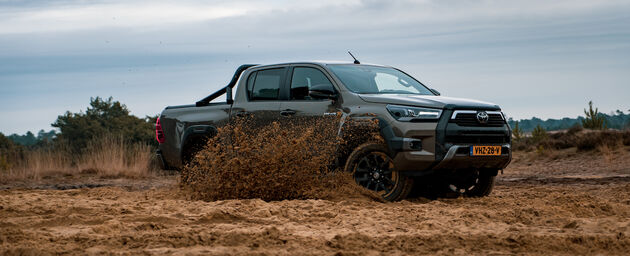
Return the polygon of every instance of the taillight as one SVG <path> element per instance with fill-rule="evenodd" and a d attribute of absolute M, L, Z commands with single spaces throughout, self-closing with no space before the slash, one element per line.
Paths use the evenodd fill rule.
<path fill-rule="evenodd" d="M 155 127 L 156 135 L 157 142 L 161 144 L 165 142 L 165 138 L 160 121 L 160 120 L 159 116 L 156 121 Z"/>

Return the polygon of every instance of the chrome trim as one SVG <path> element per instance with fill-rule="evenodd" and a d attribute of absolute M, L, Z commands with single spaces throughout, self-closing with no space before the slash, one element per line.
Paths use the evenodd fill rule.
<path fill-rule="evenodd" d="M 480 111 L 474 110 L 455 110 L 452 115 L 451 118 L 452 119 L 456 119 L 457 114 L 461 113 L 474 114 L 475 114 Z M 498 114 L 501 116 L 502 120 L 505 120 L 505 118 L 502 112 L 500 111 L 486 111 L 486 113 L 491 114 Z M 481 111 L 483 111 L 482 109 Z"/>

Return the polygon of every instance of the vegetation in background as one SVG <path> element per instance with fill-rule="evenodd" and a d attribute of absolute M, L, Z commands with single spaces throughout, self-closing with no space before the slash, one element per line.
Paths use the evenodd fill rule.
<path fill-rule="evenodd" d="M 154 137 L 154 125 L 156 117 L 139 118 L 130 114 L 126 106 L 110 98 L 105 100 L 99 97 L 90 99 L 90 105 L 85 112 L 74 113 L 68 112 L 59 116 L 52 126 L 58 128 L 60 132 L 41 130 L 36 137 L 31 131 L 24 135 L 12 135 L 8 137 L 0 134 L 0 180 L 5 180 L 25 178 L 36 178 L 55 173 L 74 174 L 84 172 L 96 173 L 102 176 L 146 176 L 152 168 L 153 150 L 156 144 Z"/>
<path fill-rule="evenodd" d="M 11 166 L 7 159 L 8 155 L 7 153 L 13 151 L 14 146 L 13 142 L 6 137 L 1 133 L 0 134 L 0 171 L 2 171 L 7 170 L 11 168 Z"/>
<path fill-rule="evenodd" d="M 599 115 L 598 109 L 597 108 L 593 109 L 593 102 L 589 100 L 589 107 L 588 112 L 585 108 L 584 111 L 586 118 L 581 121 L 583 127 L 587 129 L 605 129 L 606 127 L 605 123 L 605 119 L 603 116 Z"/>
<path fill-rule="evenodd" d="M 7 137 L 15 143 L 25 146 L 38 147 L 43 146 L 53 141 L 57 134 L 54 129 L 47 132 L 42 129 L 38 133 L 36 137 L 32 132 L 28 131 L 25 135 L 12 134 Z"/>
<path fill-rule="evenodd" d="M 515 142 L 520 142 L 524 135 L 522 130 L 519 126 L 519 123 L 520 122 L 516 121 L 513 127 L 512 131 L 512 135 L 514 139 Z"/>
<path fill-rule="evenodd" d="M 84 114 L 83 112 L 75 113 L 67 112 L 63 115 L 59 116 L 52 126 L 57 128 L 61 131 L 57 136 L 57 140 L 70 146 L 71 150 L 76 153 L 80 152 L 88 146 L 88 142 L 96 138 L 112 135 L 115 136 L 122 136 L 131 143 L 141 143 L 150 145 L 155 144 L 154 126 L 156 117 L 139 118 L 130 114 L 130 112 L 125 105 L 113 100 L 111 97 L 105 100 L 99 97 L 90 99 L 90 105 Z"/>
<path fill-rule="evenodd" d="M 576 118 L 550 119 L 544 120 L 534 117 L 531 119 L 527 119 L 519 120 L 519 127 L 524 132 L 531 132 L 539 125 L 548 131 L 563 130 L 568 129 L 576 125 L 582 125 L 582 123 L 586 118 L 581 116 Z M 630 129 L 630 114 L 627 114 L 620 110 L 617 110 L 612 113 L 607 114 L 598 112 L 593 116 L 599 119 L 603 119 L 607 128 L 617 129 L 621 130 L 624 129 Z M 508 122 L 513 128 L 517 121 L 510 118 Z"/>
<path fill-rule="evenodd" d="M 630 146 L 630 130 L 618 131 L 620 130 L 585 130 L 580 126 L 575 126 L 566 131 L 562 132 L 544 133 L 547 135 L 541 135 L 541 130 L 537 131 L 537 137 L 525 137 L 520 141 L 513 141 L 513 148 L 518 151 L 534 151 L 541 153 L 544 151 L 568 149 L 569 148 L 575 148 L 579 151 L 586 151 L 595 150 L 604 147 L 613 150 L 619 149 L 623 146 Z"/>
<path fill-rule="evenodd" d="M 539 142 L 547 138 L 547 133 L 546 131 L 542 126 L 538 125 L 532 132 L 532 138 L 534 142 Z"/>

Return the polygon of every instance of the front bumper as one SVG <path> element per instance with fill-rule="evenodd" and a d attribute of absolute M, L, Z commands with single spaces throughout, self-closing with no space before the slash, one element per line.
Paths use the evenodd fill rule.
<path fill-rule="evenodd" d="M 398 123 L 382 127 L 383 134 L 390 148 L 391 156 L 398 170 L 409 173 L 409 175 L 419 175 L 423 173 L 440 170 L 479 169 L 488 169 L 499 170 L 505 168 L 510 162 L 512 157 L 511 150 L 511 132 L 507 124 L 493 127 L 468 127 L 462 126 L 449 121 L 454 110 L 445 110 L 437 123 Z M 502 154 L 498 156 L 470 156 L 470 149 L 473 145 L 477 146 L 484 145 L 502 145 Z M 413 140 L 421 140 L 422 150 L 414 150 L 408 146 Z"/>
<path fill-rule="evenodd" d="M 499 170 L 505 168 L 511 161 L 512 156 L 511 153 L 512 148 L 510 144 L 502 144 L 502 154 L 497 156 L 470 156 L 470 147 L 473 145 L 452 145 L 447 151 L 443 159 L 437 161 L 433 153 L 425 151 L 401 151 L 397 153 L 393 159 L 395 165 L 400 171 L 409 172 L 424 172 L 434 170 L 446 170 L 469 169 L 490 169 Z"/>
<path fill-rule="evenodd" d="M 454 145 L 449 148 L 444 158 L 436 165 L 432 169 L 438 170 L 445 169 L 503 169 L 511 162 L 511 145 L 509 144 L 502 145 L 501 155 L 495 156 L 472 156 L 469 154 L 471 145 Z"/>

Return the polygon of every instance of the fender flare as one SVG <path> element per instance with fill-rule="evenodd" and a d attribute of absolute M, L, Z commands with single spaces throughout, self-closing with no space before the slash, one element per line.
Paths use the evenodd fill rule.
<path fill-rule="evenodd" d="M 217 134 L 218 130 L 215 126 L 209 125 L 193 125 L 185 129 L 182 138 L 182 145 L 180 149 L 180 156 L 183 161 L 184 153 L 186 150 L 187 145 L 189 145 L 191 141 L 198 139 L 209 138 L 213 137 Z"/>
<path fill-rule="evenodd" d="M 360 124 L 362 120 L 368 121 L 369 120 L 376 120 L 378 125 L 379 126 L 374 128 L 378 130 L 385 143 L 391 157 L 393 158 L 398 152 L 402 151 L 404 142 L 403 138 L 396 136 L 393 127 L 384 119 L 380 117 L 376 116 L 364 116 L 360 117 L 353 117 L 353 120 L 358 121 L 358 123 L 354 123 L 354 125 Z M 339 134 L 342 138 L 346 138 L 343 132 L 345 128 L 343 127 L 348 127 L 348 123 L 346 119 L 342 119 L 340 126 Z M 350 147 L 346 147 L 341 152 L 349 153 L 353 150 L 352 146 L 359 146 L 357 145 L 353 145 Z M 350 152 L 344 152 L 348 150 Z"/>

